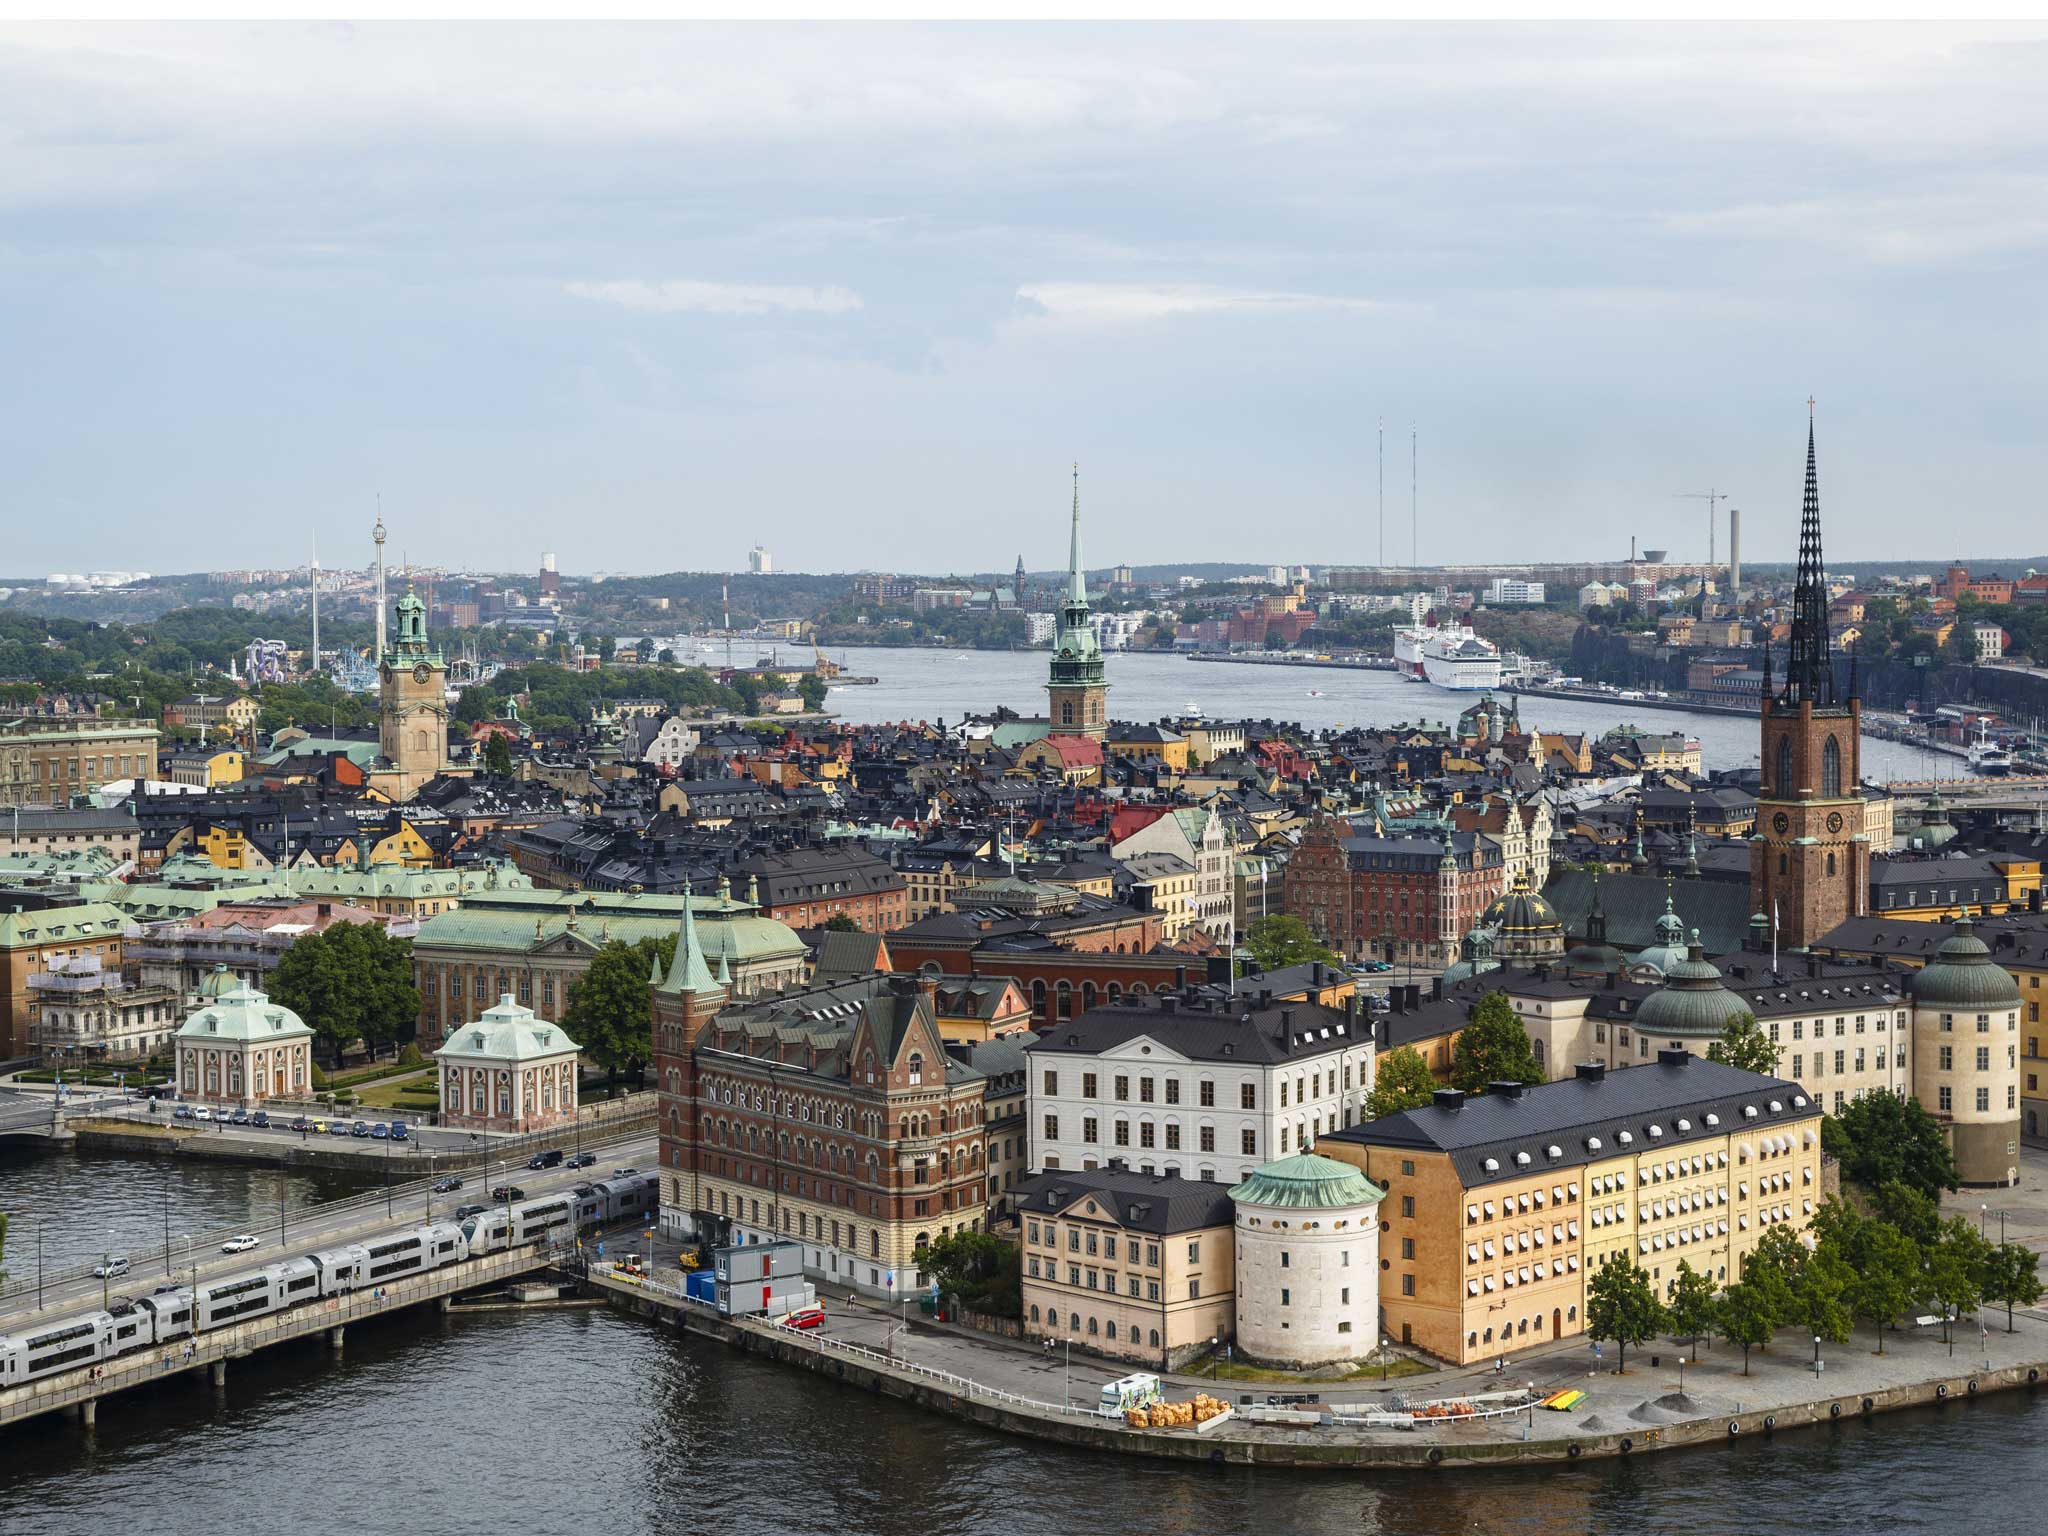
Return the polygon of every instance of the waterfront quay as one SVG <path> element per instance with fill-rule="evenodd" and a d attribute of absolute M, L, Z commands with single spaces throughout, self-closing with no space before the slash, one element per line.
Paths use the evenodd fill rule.
<path fill-rule="evenodd" d="M 625 1311 L 839 1383 L 1008 1434 L 1113 1453 L 1166 1460 L 1327 1470 L 1482 1468 L 1614 1458 L 1777 1434 L 1920 1407 L 1956 1408 L 2003 1391 L 2037 1392 L 2048 1375 L 2048 1313 L 2017 1313 L 2011 1334 L 1991 1315 L 1959 1322 L 1949 1343 L 1938 1326 L 1911 1328 L 1883 1339 L 1861 1329 L 1846 1344 L 1813 1349 L 1805 1338 L 1782 1335 L 1744 1367 L 1740 1351 L 1723 1346 L 1682 1358 L 1673 1347 L 1632 1352 L 1626 1374 L 1617 1375 L 1581 1343 L 1519 1355 L 1504 1375 L 1472 1370 L 1404 1379 L 1397 1389 L 1372 1391 L 1365 1382 L 1255 1384 L 1162 1373 L 1165 1396 L 1179 1402 L 1204 1391 L 1231 1404 L 1231 1414 L 1199 1428 L 1140 1430 L 1094 1411 L 1101 1386 L 1123 1373 L 1115 1365 L 927 1320 L 905 1304 L 893 1307 L 821 1288 L 826 1326 L 809 1333 L 747 1318 L 728 1318 L 683 1294 L 677 1269 L 639 1277 L 593 1266 L 584 1284 Z M 1393 1423 L 1422 1401 L 1467 1404 L 1474 1414 Z M 1586 1394 L 1568 1413 L 1540 1408 L 1540 1400 L 1570 1388 Z"/>

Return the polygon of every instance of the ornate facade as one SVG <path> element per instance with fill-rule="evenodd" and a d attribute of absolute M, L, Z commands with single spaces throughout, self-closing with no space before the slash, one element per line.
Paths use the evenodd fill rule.
<path fill-rule="evenodd" d="M 394 801 L 410 799 L 422 785 L 446 770 L 448 713 L 444 657 L 427 643 L 425 602 L 410 590 L 397 604 L 398 636 L 382 656 L 379 670 L 380 764 L 369 776 L 370 786 Z"/>

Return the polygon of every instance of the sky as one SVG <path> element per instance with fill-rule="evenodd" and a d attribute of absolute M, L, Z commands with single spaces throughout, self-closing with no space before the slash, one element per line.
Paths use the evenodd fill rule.
<path fill-rule="evenodd" d="M 1709 489 L 1742 510 L 1746 559 L 1794 558 L 1809 398 L 1814 397 L 1829 563 L 2042 550 L 2048 291 L 2048 27 L 884 25 L 0 25 L 0 572 L 204 568 L 366 560 L 379 500 L 395 554 L 470 568 L 531 569 L 551 549 L 566 572 L 740 569 L 757 541 L 787 570 L 1060 567 L 1076 462 L 1090 562 L 1618 559 L 1630 541 L 1703 558 Z"/>

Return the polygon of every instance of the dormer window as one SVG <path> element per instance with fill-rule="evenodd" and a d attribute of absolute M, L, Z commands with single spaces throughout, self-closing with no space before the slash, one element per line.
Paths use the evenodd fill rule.
<path fill-rule="evenodd" d="M 921 1085 L 923 1073 L 923 1058 L 921 1052 L 913 1052 L 908 1061 L 908 1081 L 911 1086 Z"/>

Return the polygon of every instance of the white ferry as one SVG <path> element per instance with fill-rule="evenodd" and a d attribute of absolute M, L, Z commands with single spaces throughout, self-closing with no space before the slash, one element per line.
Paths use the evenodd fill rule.
<path fill-rule="evenodd" d="M 1431 628 L 1421 626 L 1402 627 L 1395 631 L 1393 652 L 1396 672 L 1406 679 L 1419 682 L 1425 680 L 1423 650 L 1437 631 Z"/>
<path fill-rule="evenodd" d="M 1453 691 L 1479 691 L 1497 689 L 1501 682 L 1500 648 L 1477 635 L 1468 625 L 1452 624 L 1438 627 L 1423 648 L 1422 656 L 1425 679 L 1434 686 Z"/>

